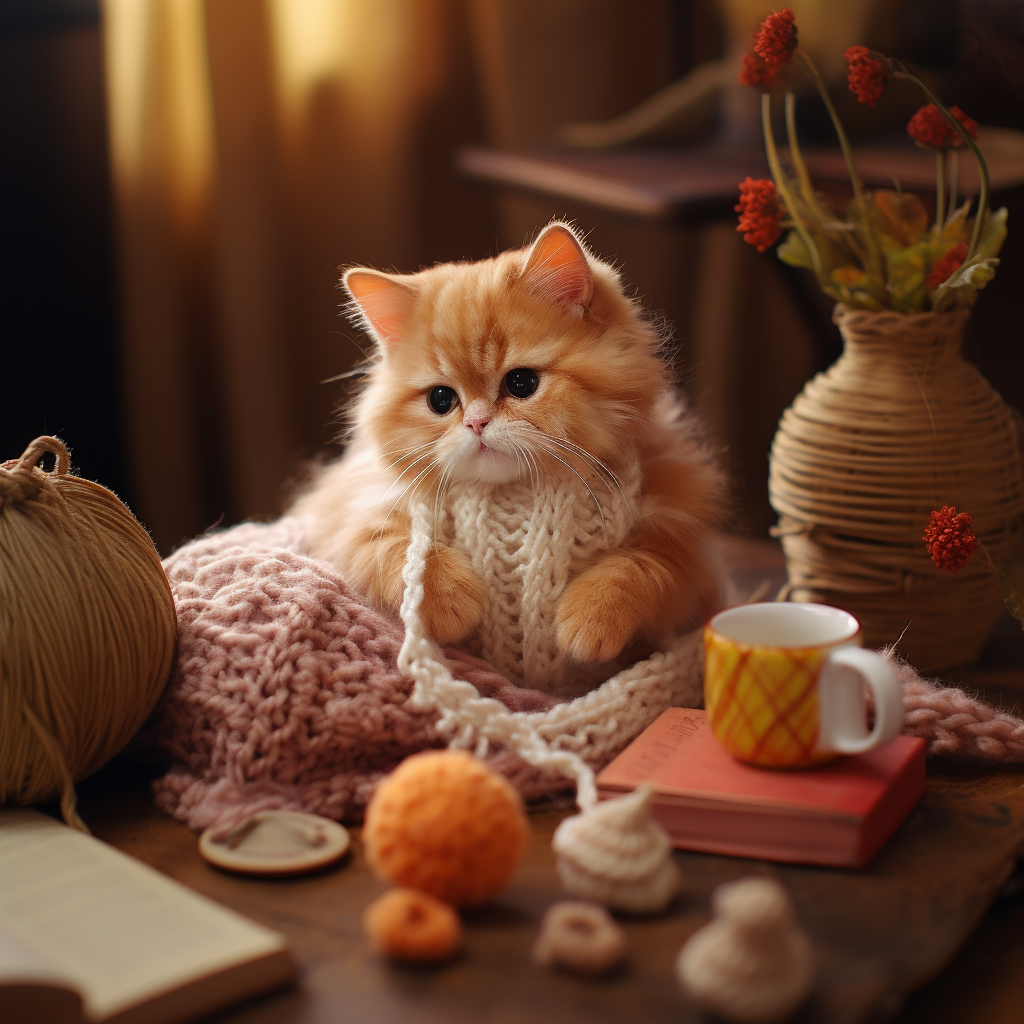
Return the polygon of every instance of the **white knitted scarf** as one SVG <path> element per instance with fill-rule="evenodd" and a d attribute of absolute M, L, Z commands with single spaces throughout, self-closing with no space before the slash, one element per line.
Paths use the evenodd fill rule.
<path fill-rule="evenodd" d="M 398 664 L 413 680 L 412 706 L 439 712 L 437 727 L 453 746 L 474 748 L 481 756 L 492 743 L 515 750 L 528 764 L 556 770 L 576 782 L 578 806 L 584 811 L 597 803 L 592 765 L 605 763 L 669 706 L 698 704 L 703 652 L 698 631 L 678 637 L 667 649 L 618 672 L 614 664 L 579 668 L 557 649 L 554 619 L 559 599 L 580 564 L 624 543 L 635 522 L 640 498 L 641 472 L 635 465 L 615 479 L 531 484 L 464 486 L 437 511 L 425 501 L 413 504 L 411 537 L 404 570 L 405 594 L 400 613 L 406 630 Z M 535 689 L 583 694 L 546 712 L 512 712 L 496 700 L 481 697 L 472 684 L 454 677 L 426 632 L 421 615 L 425 562 L 435 538 L 466 553 L 485 585 L 486 601 L 475 652 L 513 680 Z"/>

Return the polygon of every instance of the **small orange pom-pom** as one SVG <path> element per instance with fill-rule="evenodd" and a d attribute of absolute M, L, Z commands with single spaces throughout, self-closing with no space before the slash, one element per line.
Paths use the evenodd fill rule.
<path fill-rule="evenodd" d="M 528 827 L 521 799 L 508 782 L 464 751 L 432 751 L 410 756 L 379 785 L 367 809 L 362 837 L 368 860 L 375 873 L 395 884 L 418 889 L 456 906 L 475 906 L 487 901 L 508 883 L 523 854 Z"/>
<path fill-rule="evenodd" d="M 393 959 L 416 963 L 435 963 L 450 958 L 461 945 L 462 933 L 459 918 L 451 907 L 427 894 L 411 889 L 393 889 L 366 907 L 362 918 L 364 930 L 377 951 Z"/>

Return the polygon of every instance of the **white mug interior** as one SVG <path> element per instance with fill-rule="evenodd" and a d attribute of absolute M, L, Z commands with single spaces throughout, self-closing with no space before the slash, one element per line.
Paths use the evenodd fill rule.
<path fill-rule="evenodd" d="M 854 616 L 841 609 L 825 605 L 809 603 L 765 602 L 737 606 L 718 613 L 708 623 L 712 629 L 731 640 L 752 645 L 811 648 L 828 647 L 857 641 L 861 626 Z"/>

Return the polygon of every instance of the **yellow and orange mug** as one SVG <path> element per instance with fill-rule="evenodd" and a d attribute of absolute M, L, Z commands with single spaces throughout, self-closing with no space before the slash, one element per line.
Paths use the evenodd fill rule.
<path fill-rule="evenodd" d="M 769 602 L 732 607 L 715 615 L 705 627 L 705 707 L 712 732 L 731 754 L 744 762 L 771 767 L 804 767 L 882 746 L 900 734 L 903 718 L 902 688 L 890 663 L 876 653 L 862 648 L 862 628 L 855 617 L 840 609 L 820 604 Z M 875 719 L 870 732 L 866 724 L 866 693 L 869 688 L 874 697 Z"/>

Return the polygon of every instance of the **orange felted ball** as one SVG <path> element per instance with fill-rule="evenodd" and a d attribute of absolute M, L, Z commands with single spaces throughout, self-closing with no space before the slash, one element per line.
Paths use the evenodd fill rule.
<path fill-rule="evenodd" d="M 528 826 L 520 797 L 508 782 L 464 751 L 432 751 L 410 756 L 379 786 L 367 809 L 362 837 L 368 860 L 375 873 L 397 885 L 418 889 L 456 906 L 475 906 L 487 901 L 507 884 L 523 855 Z"/>
<path fill-rule="evenodd" d="M 388 957 L 407 962 L 429 964 L 449 959 L 461 945 L 462 930 L 458 915 L 450 906 L 425 893 L 410 889 L 394 889 L 385 894 L 367 907 L 363 915 L 363 926 L 374 947 Z"/>

